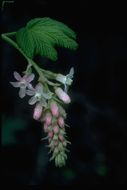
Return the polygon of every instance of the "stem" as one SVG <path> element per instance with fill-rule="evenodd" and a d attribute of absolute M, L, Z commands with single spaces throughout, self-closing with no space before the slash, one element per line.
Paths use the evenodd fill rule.
<path fill-rule="evenodd" d="M 32 64 L 32 65 L 36 71 L 39 75 L 43 82 L 44 82 L 48 79 L 46 79 L 41 71 L 41 68 L 31 59 L 27 57 L 27 56 L 17 44 L 17 43 L 10 38 L 9 37 L 9 36 L 13 36 L 17 33 L 16 32 L 12 32 L 10 33 L 6 33 L 1 35 L 2 39 L 4 40 L 17 49 L 25 58 L 28 62 L 28 63 Z"/>
<path fill-rule="evenodd" d="M 15 36 L 16 34 L 16 32 L 8 32 L 10 33 L 5 33 L 1 35 L 2 37 L 2 35 L 7 36 Z"/>
<path fill-rule="evenodd" d="M 47 78 L 52 79 L 56 79 L 57 73 L 54 73 L 48 70 L 45 70 L 41 68 L 41 69 L 45 74 L 47 77 Z"/>

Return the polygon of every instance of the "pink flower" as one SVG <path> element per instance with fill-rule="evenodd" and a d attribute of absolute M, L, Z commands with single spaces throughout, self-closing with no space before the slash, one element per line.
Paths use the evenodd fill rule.
<path fill-rule="evenodd" d="M 59 132 L 59 128 L 56 124 L 53 128 L 54 133 L 57 134 Z"/>
<path fill-rule="evenodd" d="M 59 113 L 58 107 L 56 102 L 51 102 L 50 106 L 51 112 L 54 117 L 58 117 Z"/>
<path fill-rule="evenodd" d="M 63 126 L 64 128 L 64 121 L 63 117 L 59 117 L 57 121 L 59 126 L 62 128 Z"/>
<path fill-rule="evenodd" d="M 42 114 L 42 109 L 43 109 L 41 104 L 37 103 L 39 104 L 36 104 L 35 109 L 34 107 L 33 117 L 35 120 L 39 120 Z"/>
<path fill-rule="evenodd" d="M 51 131 L 49 132 L 48 133 L 48 137 L 51 138 L 53 137 L 53 132 Z"/>
<path fill-rule="evenodd" d="M 27 86 L 29 88 L 33 87 L 32 86 L 30 83 L 34 78 L 35 77 L 33 73 L 28 75 L 24 75 L 22 78 L 19 73 L 15 72 L 14 73 L 14 78 L 18 81 L 16 82 L 9 82 L 11 83 L 13 87 L 20 88 L 19 93 L 19 97 L 22 98 L 26 95 L 26 90 Z"/>
<path fill-rule="evenodd" d="M 59 135 L 59 138 L 63 143 L 64 139 L 63 135 Z"/>
<path fill-rule="evenodd" d="M 44 118 L 46 124 L 49 125 L 51 124 L 52 120 L 52 116 L 50 112 L 47 112 L 45 116 L 45 120 Z"/>
<path fill-rule="evenodd" d="M 71 100 L 67 93 L 65 92 L 60 88 L 56 88 L 55 91 L 56 94 L 59 98 L 60 99 L 65 103 L 67 104 L 71 102 Z"/>

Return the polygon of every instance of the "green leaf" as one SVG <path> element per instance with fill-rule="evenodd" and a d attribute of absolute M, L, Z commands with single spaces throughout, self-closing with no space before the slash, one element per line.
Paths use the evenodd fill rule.
<path fill-rule="evenodd" d="M 29 58 L 33 58 L 36 55 L 40 55 L 48 58 L 54 61 L 57 60 L 58 57 L 57 52 L 55 48 L 56 46 L 59 47 L 69 48 L 69 49 L 73 50 L 77 49 L 78 45 L 76 41 L 75 42 L 76 36 L 76 35 L 74 31 L 72 30 L 66 25 L 61 22 L 57 21 L 47 17 L 43 17 L 45 18 L 37 18 L 33 19 L 27 23 L 26 27 L 22 28 L 17 32 L 16 37 L 17 43 L 18 45 Z"/>
<path fill-rule="evenodd" d="M 34 53 L 34 46 L 32 37 L 29 32 L 26 32 L 28 31 L 24 28 L 21 28 L 16 34 L 17 42 L 19 46 L 24 52 L 28 57 L 32 58 Z"/>

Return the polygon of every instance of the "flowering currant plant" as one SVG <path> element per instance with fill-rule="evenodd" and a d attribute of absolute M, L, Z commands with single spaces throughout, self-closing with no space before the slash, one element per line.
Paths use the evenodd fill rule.
<path fill-rule="evenodd" d="M 55 73 L 51 71 L 46 70 L 41 67 L 33 60 L 36 55 L 40 55 L 49 59 L 53 61 L 56 61 L 58 57 L 57 52 L 55 48 L 56 46 L 66 48 L 73 50 L 77 49 L 78 45 L 76 41 L 76 33 L 65 24 L 47 17 L 43 18 L 36 18 L 29 21 L 26 26 L 20 29 L 16 32 L 2 34 L 2 39 L 9 43 L 19 51 L 23 55 L 27 62 L 27 66 L 25 71 L 20 74 L 14 70 L 14 81 L 9 83 L 14 87 L 19 89 L 19 96 L 22 100 L 25 96 L 30 96 L 28 103 L 34 106 L 33 113 L 33 118 L 41 124 L 46 135 L 45 139 L 48 141 L 48 146 L 50 150 L 51 156 L 50 160 L 54 160 L 57 167 L 61 167 L 65 165 L 66 162 L 68 149 L 67 148 L 67 144 L 70 143 L 67 138 L 65 127 L 68 126 L 65 122 L 67 115 L 63 105 L 71 103 L 71 99 L 69 95 L 68 90 L 73 81 L 74 69 L 75 68 L 71 68 L 69 73 L 66 75 L 59 73 Z M 34 79 L 36 84 L 34 86 L 32 83 Z M 35 79 L 35 74 L 36 72 L 37 80 Z"/>

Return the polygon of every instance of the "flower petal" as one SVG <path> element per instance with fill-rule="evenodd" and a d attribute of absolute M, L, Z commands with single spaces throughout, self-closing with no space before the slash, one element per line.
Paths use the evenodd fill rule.
<path fill-rule="evenodd" d="M 19 97 L 21 98 L 25 97 L 25 93 L 26 89 L 24 88 L 20 88 L 19 93 Z"/>
<path fill-rule="evenodd" d="M 30 82 L 34 79 L 35 75 L 33 73 L 31 74 L 26 77 L 26 81 L 29 82 Z"/>
<path fill-rule="evenodd" d="M 35 104 L 37 102 L 37 98 L 34 96 L 30 98 L 28 103 L 31 105 Z"/>
<path fill-rule="evenodd" d="M 34 96 L 35 95 L 35 91 L 31 90 L 26 90 L 26 94 L 30 96 Z"/>
<path fill-rule="evenodd" d="M 74 70 L 73 66 L 70 70 L 69 74 L 66 76 L 71 79 L 72 79 L 74 74 Z"/>
<path fill-rule="evenodd" d="M 51 99 L 53 93 L 50 92 L 46 93 L 43 92 L 42 95 L 45 99 Z"/>
<path fill-rule="evenodd" d="M 13 74 L 14 74 L 14 78 L 18 81 L 20 81 L 22 78 L 19 73 L 15 71 Z"/>
<path fill-rule="evenodd" d="M 42 94 L 43 92 L 43 85 L 40 83 L 38 83 L 35 88 L 36 92 L 38 92 Z"/>
<path fill-rule="evenodd" d="M 20 87 L 20 82 L 10 82 L 10 83 L 12 86 L 18 88 L 16 87 Z"/>
<path fill-rule="evenodd" d="M 35 91 L 34 86 L 33 88 L 32 84 L 28 83 L 27 86 L 29 90 Z"/>

